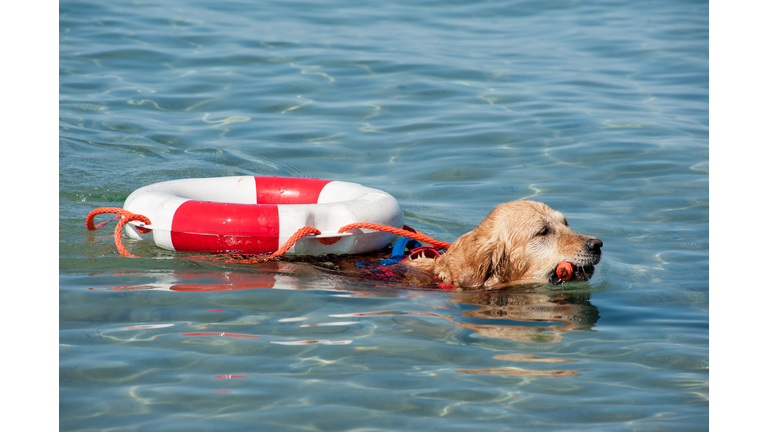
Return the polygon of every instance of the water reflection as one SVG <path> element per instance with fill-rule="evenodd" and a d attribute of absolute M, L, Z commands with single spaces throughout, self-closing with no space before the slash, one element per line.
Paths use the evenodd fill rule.
<path fill-rule="evenodd" d="M 549 285 L 517 286 L 493 292 L 448 292 L 440 290 L 415 289 L 411 286 L 336 276 L 314 270 L 311 265 L 292 263 L 268 263 L 271 273 L 259 266 L 257 272 L 232 271 L 170 272 L 150 275 L 155 281 L 129 285 L 90 287 L 96 291 L 130 291 L 157 290 L 184 293 L 219 292 L 259 289 L 316 290 L 337 292 L 333 296 L 375 298 L 405 298 L 405 308 L 384 310 L 350 310 L 369 303 L 347 303 L 342 313 L 318 314 L 298 307 L 290 311 L 303 316 L 283 317 L 258 317 L 258 332 L 230 331 L 243 322 L 252 322 L 241 317 L 197 324 L 187 327 L 194 330 L 181 332 L 184 338 L 222 338 L 226 339 L 261 338 L 264 343 L 282 345 L 346 345 L 367 336 L 390 316 L 406 316 L 437 318 L 441 323 L 438 333 L 445 335 L 449 327 L 454 326 L 470 331 L 482 338 L 502 339 L 525 344 L 557 344 L 563 341 L 566 333 L 592 330 L 599 318 L 598 309 L 590 303 L 589 285 L 583 284 L 555 288 Z M 497 345 L 491 358 L 500 362 L 499 367 L 454 370 L 461 374 L 515 376 L 520 377 L 559 377 L 578 376 L 581 370 L 548 369 L 546 364 L 575 362 L 573 359 L 517 352 L 499 353 Z M 173 326 L 166 324 L 134 325 L 125 329 L 141 329 L 157 326 Z M 205 312 L 220 312 L 225 309 L 210 309 Z M 473 340 L 464 339 L 469 346 L 474 344 Z M 556 351 L 558 347 L 551 347 L 548 352 Z M 534 363 L 538 368 L 527 368 Z"/>
<path fill-rule="evenodd" d="M 590 293 L 581 291 L 553 291 L 547 286 L 536 285 L 528 287 L 518 287 L 504 291 L 462 294 L 447 301 L 477 306 L 477 308 L 461 313 L 460 317 L 471 322 L 464 322 L 454 319 L 450 323 L 474 332 L 484 337 L 506 339 L 521 343 L 554 344 L 562 341 L 565 333 L 579 331 L 590 331 L 599 319 L 598 309 L 589 302 Z M 500 367 L 496 368 L 468 369 L 456 370 L 457 373 L 468 374 L 528 377 L 565 377 L 580 376 L 581 370 L 545 370 L 516 367 Z M 551 357 L 541 357 L 530 354 L 500 354 L 492 359 L 522 363 L 560 363 L 577 361 L 573 359 Z"/>
<path fill-rule="evenodd" d="M 470 293 L 460 295 L 447 301 L 477 306 L 479 308 L 461 313 L 461 317 L 472 318 L 474 322 L 463 322 L 453 321 L 452 323 L 486 337 L 508 339 L 518 342 L 531 343 L 554 343 L 562 341 L 564 333 L 591 330 L 599 318 L 597 308 L 589 302 L 589 293 L 564 291 L 552 292 L 545 286 L 533 286 L 526 288 L 494 292 Z M 498 322 L 490 323 L 476 322 L 479 320 L 507 320 L 515 323 Z"/>
<path fill-rule="evenodd" d="M 494 368 L 490 369 L 458 370 L 455 372 L 465 374 L 488 375 L 517 376 L 520 377 L 567 377 L 582 376 L 577 372 L 581 372 L 578 370 L 534 370 L 518 368 Z"/>
<path fill-rule="evenodd" d="M 130 291 L 159 290 L 183 292 L 210 292 L 255 289 L 274 288 L 276 281 L 275 275 L 231 272 L 224 271 L 222 272 L 171 272 L 151 275 L 155 279 L 152 283 L 129 285 L 107 286 L 90 287 L 89 290 L 104 291 Z M 221 310 L 209 310 L 209 312 L 215 312 Z"/>
<path fill-rule="evenodd" d="M 578 331 L 590 331 L 599 318 L 598 309 L 589 302 L 590 294 L 582 289 L 576 291 L 565 288 L 554 291 L 547 285 L 533 285 L 488 292 L 474 292 L 446 293 L 448 302 L 473 306 L 477 307 L 457 314 L 441 314 L 423 311 L 369 311 L 330 315 L 334 317 L 371 317 L 391 315 L 416 315 L 440 317 L 448 320 L 452 324 L 472 331 L 484 337 L 505 339 L 525 343 L 556 343 L 562 341 L 564 333 Z M 161 290 L 180 292 L 210 292 L 274 288 L 303 290 L 310 289 L 338 291 L 350 294 L 344 296 L 395 297 L 413 298 L 434 291 L 414 290 L 407 286 L 345 280 L 325 280 L 326 284 L 307 283 L 305 272 L 299 270 L 303 267 L 281 262 L 277 273 L 252 273 L 225 271 L 185 272 L 171 272 L 152 275 L 155 282 L 129 285 L 89 287 L 88 290 L 107 291 Z M 342 325 L 348 322 L 304 323 L 308 327 Z M 296 320 L 300 318 L 287 318 L 280 321 Z M 222 309 L 214 309 L 207 312 L 216 312 Z"/>

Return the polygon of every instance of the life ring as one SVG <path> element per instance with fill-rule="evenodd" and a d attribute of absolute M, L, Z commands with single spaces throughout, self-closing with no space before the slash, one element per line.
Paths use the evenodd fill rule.
<path fill-rule="evenodd" d="M 349 182 L 302 178 L 234 176 L 228 177 L 174 180 L 154 184 L 137 189 L 125 200 L 124 209 L 148 217 L 152 224 L 133 222 L 125 226 L 127 234 L 134 239 L 143 239 L 130 224 L 151 229 L 155 244 L 162 248 L 176 251 L 263 254 L 276 252 L 299 228 L 307 226 L 320 230 L 322 234 L 303 237 L 289 249 L 287 253 L 313 255 L 333 253 L 354 254 L 379 250 L 387 246 L 394 238 L 396 234 L 366 229 L 355 229 L 340 234 L 338 229 L 350 223 L 367 222 L 399 228 L 404 225 L 404 216 L 398 201 L 388 193 Z M 328 244 L 321 239 L 337 238 L 336 243 Z"/>

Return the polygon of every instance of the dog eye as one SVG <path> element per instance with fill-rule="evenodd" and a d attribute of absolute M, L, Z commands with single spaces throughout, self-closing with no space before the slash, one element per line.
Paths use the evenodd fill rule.
<path fill-rule="evenodd" d="M 548 227 L 544 227 L 536 234 L 539 236 L 543 236 L 549 234 L 549 229 Z"/>

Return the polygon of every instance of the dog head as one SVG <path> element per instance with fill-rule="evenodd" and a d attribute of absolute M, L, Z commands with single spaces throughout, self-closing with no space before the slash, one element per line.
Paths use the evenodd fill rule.
<path fill-rule="evenodd" d="M 555 273 L 558 263 L 567 261 L 573 264 L 574 270 L 570 281 L 587 281 L 593 275 L 596 264 L 600 261 L 602 241 L 594 237 L 572 232 L 564 216 L 543 203 L 521 200 L 506 203 L 498 206 L 473 230 L 462 236 L 441 256 L 434 263 L 434 272 L 444 283 L 475 289 L 500 287 L 518 281 L 562 283 Z"/>

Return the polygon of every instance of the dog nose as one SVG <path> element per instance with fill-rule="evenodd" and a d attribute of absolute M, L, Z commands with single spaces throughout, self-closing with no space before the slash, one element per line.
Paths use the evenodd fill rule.
<path fill-rule="evenodd" d="M 602 246 L 603 246 L 603 242 L 599 239 L 594 238 L 596 239 L 590 239 L 586 241 L 586 245 L 589 250 L 595 251 L 599 251 Z"/>

